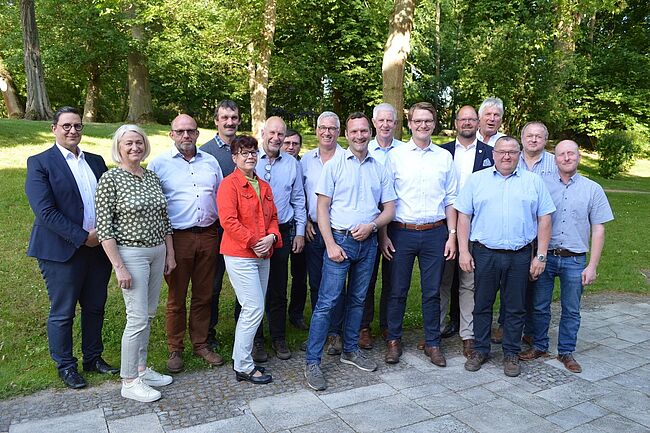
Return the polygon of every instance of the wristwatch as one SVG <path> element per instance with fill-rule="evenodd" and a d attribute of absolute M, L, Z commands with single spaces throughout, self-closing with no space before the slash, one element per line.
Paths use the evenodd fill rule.
<path fill-rule="evenodd" d="M 542 254 L 538 254 L 536 257 L 538 261 L 543 263 L 546 262 L 546 255 Z"/>
<path fill-rule="evenodd" d="M 371 221 L 372 228 L 372 232 L 375 233 L 378 231 L 378 227 L 376 223 L 373 221 Z"/>
<path fill-rule="evenodd" d="M 457 230 L 455 229 L 449 229 L 448 232 L 450 234 L 457 234 Z"/>

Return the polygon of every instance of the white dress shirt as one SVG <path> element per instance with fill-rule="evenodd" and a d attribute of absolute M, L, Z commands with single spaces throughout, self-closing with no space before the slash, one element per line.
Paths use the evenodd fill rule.
<path fill-rule="evenodd" d="M 79 157 L 75 156 L 72 152 L 57 143 L 56 145 L 61 152 L 73 175 L 79 190 L 83 204 L 84 213 L 83 222 L 83 230 L 90 231 L 96 227 L 95 200 L 95 193 L 97 184 L 97 180 L 94 173 L 86 161 L 84 153 L 79 148 Z"/>

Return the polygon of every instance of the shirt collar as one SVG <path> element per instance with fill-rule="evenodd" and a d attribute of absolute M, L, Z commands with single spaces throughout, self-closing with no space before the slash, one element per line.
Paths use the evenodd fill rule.
<path fill-rule="evenodd" d="M 228 150 L 230 147 L 230 146 L 222 140 L 218 134 L 216 134 L 214 138 L 217 144 L 220 148 L 226 147 Z"/>
<path fill-rule="evenodd" d="M 344 151 L 344 155 L 346 159 L 357 158 L 356 155 L 355 156 L 349 148 Z M 363 163 L 368 160 L 374 160 L 374 158 L 368 151 L 366 157 L 359 163 Z"/>
<path fill-rule="evenodd" d="M 175 145 L 172 145 L 170 152 L 170 154 L 171 158 L 175 158 L 177 157 L 184 158 L 184 157 L 181 153 L 176 147 Z M 202 157 L 203 151 L 201 151 L 197 146 L 195 155 L 190 161 L 197 158 Z"/>
<path fill-rule="evenodd" d="M 455 148 L 469 149 L 476 148 L 478 139 L 477 141 L 476 137 L 473 142 L 466 148 L 458 141 L 458 139 L 455 140 Z"/>
<path fill-rule="evenodd" d="M 63 156 L 66 160 L 70 158 L 77 159 L 81 159 L 85 160 L 85 156 L 82 150 L 79 147 L 79 155 L 77 156 L 69 150 L 56 142 L 55 143 L 56 145 L 58 149 L 59 149 Z"/>
<path fill-rule="evenodd" d="M 506 179 L 513 176 L 521 177 L 521 174 L 517 166 L 515 169 L 510 175 L 506 176 L 504 176 L 497 170 L 496 165 L 493 165 L 491 168 L 494 175 L 497 175 L 505 179 Z"/>
<path fill-rule="evenodd" d="M 423 149 L 419 148 L 413 140 L 412 137 L 407 143 L 408 147 L 409 145 L 409 150 L 415 150 L 419 149 L 425 151 L 427 150 L 434 151 L 434 146 L 438 147 L 430 140 L 429 145 Z"/>

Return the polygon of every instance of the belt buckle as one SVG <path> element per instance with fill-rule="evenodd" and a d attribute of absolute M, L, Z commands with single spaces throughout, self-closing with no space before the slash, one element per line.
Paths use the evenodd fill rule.
<path fill-rule="evenodd" d="M 559 249 L 553 249 L 552 251 L 552 255 L 556 257 L 560 257 L 561 255 L 559 251 L 561 250 Z"/>

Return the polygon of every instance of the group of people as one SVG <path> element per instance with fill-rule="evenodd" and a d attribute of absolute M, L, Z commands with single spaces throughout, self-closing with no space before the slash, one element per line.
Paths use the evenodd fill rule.
<path fill-rule="evenodd" d="M 236 135 L 240 124 L 239 107 L 231 100 L 220 101 L 214 116 L 217 135 L 199 148 L 197 121 L 183 113 L 171 123 L 172 148 L 142 166 L 151 149 L 146 133 L 136 125 L 123 125 L 114 133 L 111 154 L 117 166 L 109 171 L 101 157 L 79 149 L 83 125 L 79 111 L 67 106 L 57 110 L 52 125 L 56 145 L 27 160 L 26 194 L 36 217 L 27 254 L 37 258 L 51 300 L 48 327 L 49 348 L 63 382 L 72 389 L 86 386 L 73 355 L 72 324 L 77 303 L 81 306 L 83 370 L 122 375 L 122 397 L 149 403 L 162 397 L 157 388 L 172 383 L 173 377 L 147 367 L 148 340 L 164 276 L 169 288 L 165 318 L 169 356 L 166 369 L 173 374 L 183 370 L 184 335 L 188 331 L 193 353 L 213 367 L 225 364 L 218 350 L 219 299 L 226 271 L 236 296 L 236 327 L 232 356 L 236 380 L 259 384 L 271 383 L 273 377 L 262 364 L 268 360 L 262 322 L 266 314 L 272 350 L 283 361 L 292 356 L 285 337 L 287 320 L 298 329 L 308 330 L 304 370 L 307 386 L 319 391 L 328 387 L 320 365 L 323 354 L 338 355 L 341 362 L 371 372 L 378 367 L 364 352 L 374 346 L 372 324 L 375 311 L 375 287 L 380 265 L 382 276 L 378 335 L 386 342 L 385 363 L 398 363 L 402 354 L 403 321 L 415 258 L 419 259 L 424 339 L 417 345 L 435 366 L 447 366 L 440 339 L 459 333 L 468 371 L 477 371 L 488 358 L 492 341 L 503 343 L 505 375 L 518 376 L 520 361 L 550 356 L 548 335 L 554 280 L 560 278 L 562 312 L 558 342 L 558 358 L 573 373 L 582 369 L 573 357 L 580 320 L 580 299 L 584 286 L 593 282 L 604 243 L 604 224 L 614 218 L 602 188 L 576 172 L 581 157 L 576 143 L 567 139 L 556 144 L 554 156 L 545 150 L 549 132 L 542 122 L 529 122 L 521 130 L 521 141 L 498 132 L 504 113 L 500 98 L 487 98 L 478 110 L 464 105 L 455 116 L 456 139 L 440 147 L 430 140 L 438 121 L 434 105 L 416 102 L 407 112 L 411 139 L 405 143 L 394 138 L 398 114 L 389 103 L 374 107 L 372 119 L 356 111 L 345 120 L 346 150 L 337 143 L 342 126 L 338 115 L 327 110 L 318 117 L 316 131 L 319 146 L 301 155 L 302 136 L 274 115 L 265 122 L 260 146 L 252 136 Z M 126 314 L 119 371 L 104 361 L 101 334 L 111 266 L 124 299 Z M 499 328 L 492 330 L 492 312 L 498 291 L 500 296 Z M 312 315 L 308 325 L 303 314 L 309 286 Z M 293 287 L 288 301 L 289 271 Z M 521 339 L 531 347 L 521 351 Z"/>

